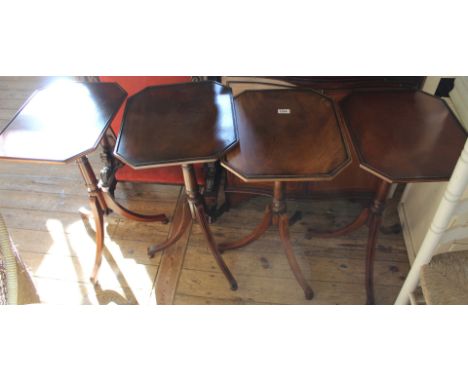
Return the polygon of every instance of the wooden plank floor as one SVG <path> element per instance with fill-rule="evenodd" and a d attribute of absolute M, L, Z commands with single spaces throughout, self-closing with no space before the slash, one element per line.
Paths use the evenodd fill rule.
<path fill-rule="evenodd" d="M 146 248 L 151 244 L 166 239 L 171 225 L 137 223 L 114 215 L 107 216 L 104 259 L 97 288 L 88 281 L 94 259 L 93 223 L 82 219 L 78 213 L 79 207 L 88 207 L 87 194 L 75 164 L 58 166 L 11 163 L 2 161 L 0 165 L 0 209 L 23 259 L 30 268 L 42 302 L 56 304 L 158 304 L 154 287 L 156 279 L 165 279 L 158 273 L 162 255 L 158 254 L 151 260 L 146 255 Z M 344 200 L 325 201 L 287 202 L 290 215 L 299 210 L 303 217 L 291 227 L 291 236 L 295 252 L 305 275 L 316 294 L 312 301 L 306 301 L 288 266 L 275 227 L 271 227 L 262 239 L 242 249 L 230 251 L 223 255 L 239 284 L 239 291 L 231 291 L 208 249 L 197 223 L 192 226 L 187 246 L 180 246 L 185 256 L 175 291 L 164 294 L 172 296 L 174 304 L 361 304 L 365 303 L 364 280 L 364 256 L 367 237 L 365 228 L 347 236 L 336 239 L 307 238 L 307 227 L 323 228 L 337 227 L 350 221 L 359 211 L 359 204 Z M 409 267 L 402 234 L 386 230 L 379 237 L 375 267 L 376 302 L 382 304 L 393 303 Z M 181 188 L 177 186 L 138 184 L 119 184 L 116 195 L 122 203 L 140 212 L 174 215 Z M 261 197 L 248 201 L 224 214 L 211 228 L 219 241 L 243 236 L 259 222 L 268 199 Z M 0 81 L 0 129 L 4 126 L 17 109 L 35 88 L 51 79 L 36 77 L 2 77 Z M 396 201 L 392 201 L 384 216 L 384 226 L 391 226 L 397 222 Z M 89 159 L 97 172 L 100 168 L 100 157 L 95 153 Z"/>

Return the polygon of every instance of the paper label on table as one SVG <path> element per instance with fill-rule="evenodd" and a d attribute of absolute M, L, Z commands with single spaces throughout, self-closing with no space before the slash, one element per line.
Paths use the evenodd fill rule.
<path fill-rule="evenodd" d="M 291 112 L 291 110 L 289 109 L 277 109 L 278 114 L 290 114 Z"/>

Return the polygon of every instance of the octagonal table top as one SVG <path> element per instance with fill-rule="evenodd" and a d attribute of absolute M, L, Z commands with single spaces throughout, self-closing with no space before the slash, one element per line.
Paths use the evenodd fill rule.
<path fill-rule="evenodd" d="M 269 181 L 294 181 L 305 180 L 318 181 L 331 179 L 347 166 L 351 160 L 348 148 L 343 135 L 341 120 L 334 101 L 314 91 L 301 89 L 277 89 L 275 90 L 248 90 L 238 95 L 235 99 L 239 137 L 239 144 L 232 149 L 222 161 L 222 165 L 246 182 Z"/>
<path fill-rule="evenodd" d="M 353 93 L 342 101 L 341 108 L 362 168 L 389 182 L 441 181 L 449 179 L 468 135 L 443 99 L 417 90 L 393 90 L 391 91 L 367 91 Z"/>
<path fill-rule="evenodd" d="M 204 81 L 147 87 L 128 99 L 114 154 L 125 163 L 134 168 L 149 168 L 180 164 L 212 162 L 217 160 L 237 142 L 237 131 L 231 89 L 212 81 Z"/>
<path fill-rule="evenodd" d="M 6 126 L 0 133 L 0 159 L 35 162 L 66 163 L 95 150 L 115 114 L 128 94 L 117 84 L 110 83 L 58 82 L 35 91 Z"/>

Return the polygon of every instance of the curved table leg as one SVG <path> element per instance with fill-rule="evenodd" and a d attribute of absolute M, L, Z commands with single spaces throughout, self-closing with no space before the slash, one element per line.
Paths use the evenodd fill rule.
<path fill-rule="evenodd" d="M 103 211 L 96 196 L 89 196 L 91 209 L 95 223 L 96 229 L 96 249 L 95 262 L 92 273 L 90 278 L 92 283 L 95 284 L 97 283 L 97 276 L 102 260 L 102 253 L 104 241 L 104 226 Z"/>
<path fill-rule="evenodd" d="M 208 223 L 202 197 L 199 192 L 198 186 L 196 181 L 195 172 L 192 164 L 183 164 L 182 168 L 187 199 L 196 218 L 208 243 L 210 249 L 219 267 L 227 279 L 232 290 L 237 290 L 238 286 L 236 281 L 221 256 Z"/>
<path fill-rule="evenodd" d="M 152 222 L 159 221 L 163 223 L 168 223 L 168 218 L 163 214 L 148 216 L 131 212 L 116 202 L 106 189 L 99 186 L 97 179 L 86 155 L 84 155 L 76 160 L 88 191 L 92 214 L 95 221 L 96 229 L 96 255 L 94 267 L 90 278 L 94 285 L 97 281 L 97 276 L 102 260 L 102 253 L 104 241 L 104 214 L 110 208 L 125 217 L 135 220 L 145 222 Z M 80 211 L 84 215 L 89 216 L 90 214 Z"/>
<path fill-rule="evenodd" d="M 189 224 L 191 217 L 188 206 L 186 201 L 184 201 L 182 215 L 183 217 L 176 230 L 174 234 L 167 240 L 161 244 L 153 245 L 148 248 L 148 257 L 153 258 L 157 252 L 161 251 L 169 247 L 179 240 L 187 228 Z"/>
<path fill-rule="evenodd" d="M 113 198 L 109 192 L 103 190 L 102 194 L 106 203 L 110 209 L 126 218 L 142 222 L 161 222 L 166 225 L 169 221 L 169 220 L 165 214 L 149 215 L 144 215 L 133 212 L 127 209 L 121 205 Z"/>
<path fill-rule="evenodd" d="M 201 227 L 205 237 L 207 241 L 211 251 L 219 267 L 227 279 L 230 284 L 232 290 L 234 291 L 238 289 L 237 281 L 234 278 L 229 269 L 222 258 L 214 239 L 207 220 L 203 204 L 199 201 L 194 203 L 194 208 L 197 219 Z"/>
<path fill-rule="evenodd" d="M 369 207 L 365 207 L 361 212 L 357 218 L 352 222 L 344 227 L 338 229 L 334 231 L 326 231 L 322 232 L 309 228 L 307 232 L 307 237 L 309 240 L 313 236 L 324 238 L 331 238 L 343 235 L 348 234 L 360 228 L 368 221 L 370 212 Z"/>
<path fill-rule="evenodd" d="M 306 299 L 311 300 L 315 294 L 311 288 L 307 283 L 303 275 L 293 251 L 293 249 L 289 238 L 288 219 L 287 214 L 281 214 L 279 217 L 279 221 L 278 223 L 280 236 L 287 259 L 290 267 L 296 279 L 304 291 Z"/>
<path fill-rule="evenodd" d="M 258 239 L 264 232 L 268 229 L 272 222 L 272 210 L 270 204 L 266 208 L 263 218 L 260 224 L 249 234 L 243 238 L 237 241 L 233 242 L 219 243 L 218 248 L 221 253 L 227 250 L 235 249 L 243 247 Z"/>

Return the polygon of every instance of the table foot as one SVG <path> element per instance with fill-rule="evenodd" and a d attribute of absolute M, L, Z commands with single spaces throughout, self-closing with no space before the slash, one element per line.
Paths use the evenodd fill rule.
<path fill-rule="evenodd" d="M 352 222 L 344 227 L 338 229 L 333 231 L 322 231 L 324 232 L 317 231 L 311 228 L 308 229 L 306 236 L 307 239 L 311 239 L 312 237 L 327 238 L 332 238 L 348 234 L 362 227 L 368 221 L 370 212 L 369 208 L 364 208 L 361 212 L 357 218 Z"/>
<path fill-rule="evenodd" d="M 302 288 L 304 292 L 306 299 L 311 300 L 314 295 L 313 291 L 306 281 L 303 275 L 293 251 L 289 236 L 289 227 L 288 218 L 286 214 L 281 214 L 279 217 L 278 227 L 280 236 L 287 259 L 290 267 L 297 281 Z"/>
<path fill-rule="evenodd" d="M 157 245 L 153 245 L 149 247 L 147 253 L 150 258 L 153 258 L 157 252 L 159 252 L 169 247 L 178 241 L 182 236 L 186 230 L 189 224 L 191 218 L 188 206 L 186 201 L 184 200 L 183 204 L 182 219 L 177 227 L 175 232 L 169 239 L 162 243 Z"/>
<path fill-rule="evenodd" d="M 165 214 L 149 215 L 145 215 L 136 213 L 127 209 L 118 203 L 112 196 L 109 192 L 103 190 L 102 192 L 105 202 L 110 209 L 122 216 L 129 219 L 142 222 L 160 222 L 164 224 L 168 224 L 169 220 Z"/>
<path fill-rule="evenodd" d="M 268 229 L 272 222 L 272 212 L 271 207 L 272 206 L 268 205 L 264 214 L 262 221 L 250 234 L 239 240 L 235 242 L 228 242 L 219 244 L 218 248 L 221 254 L 222 253 L 227 250 L 235 249 L 243 247 L 258 239 L 264 232 Z"/>

